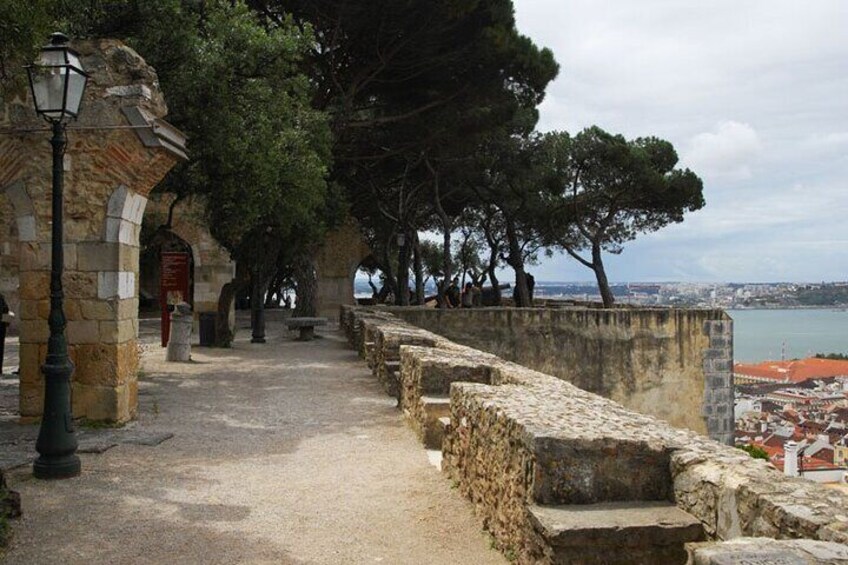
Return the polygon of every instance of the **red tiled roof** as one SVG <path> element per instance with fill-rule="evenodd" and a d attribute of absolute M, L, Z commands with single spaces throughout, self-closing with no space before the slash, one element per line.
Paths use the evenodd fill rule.
<path fill-rule="evenodd" d="M 783 447 L 775 447 L 756 442 L 751 445 L 761 448 L 769 456 L 769 460 L 778 470 L 783 471 L 785 454 Z M 835 469 L 841 468 L 829 462 L 814 458 L 807 457 L 803 457 L 799 464 L 804 471 Z"/>
<path fill-rule="evenodd" d="M 785 382 L 800 383 L 810 379 L 840 376 L 848 376 L 848 361 L 812 358 L 790 361 L 767 361 L 757 364 L 750 364 L 738 363 L 734 364 L 734 372 L 743 375 L 768 379 L 778 382 Z"/>

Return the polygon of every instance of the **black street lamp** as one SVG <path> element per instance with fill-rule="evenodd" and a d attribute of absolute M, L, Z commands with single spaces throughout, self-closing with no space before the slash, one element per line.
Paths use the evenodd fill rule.
<path fill-rule="evenodd" d="M 43 413 L 36 448 L 40 455 L 33 465 L 34 477 L 42 479 L 59 479 L 77 476 L 81 470 L 80 458 L 76 455 L 77 444 L 71 407 L 70 380 L 74 367 L 68 355 L 68 348 L 65 334 L 66 320 L 63 307 L 62 277 L 64 260 L 63 249 L 63 159 L 66 143 L 65 126 L 68 119 L 76 119 L 88 76 L 83 70 L 78 55 L 68 47 L 68 38 L 60 33 L 54 33 L 49 44 L 43 48 L 38 62 L 27 67 L 36 112 L 52 124 L 52 219 L 50 309 L 48 321 L 50 332 L 46 361 L 42 368 L 45 379 L 45 392 Z"/>

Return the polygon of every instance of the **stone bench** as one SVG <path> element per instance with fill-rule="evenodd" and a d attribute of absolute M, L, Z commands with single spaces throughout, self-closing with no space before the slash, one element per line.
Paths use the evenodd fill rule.
<path fill-rule="evenodd" d="M 289 330 L 300 329 L 299 341 L 311 341 L 314 337 L 314 328 L 317 326 L 326 326 L 328 322 L 326 318 L 312 317 L 298 317 L 296 318 L 290 318 L 286 320 L 286 324 Z"/>

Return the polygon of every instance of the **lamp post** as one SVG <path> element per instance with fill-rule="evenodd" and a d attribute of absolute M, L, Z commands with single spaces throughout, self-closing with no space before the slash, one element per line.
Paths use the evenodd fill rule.
<path fill-rule="evenodd" d="M 39 61 L 27 67 L 36 112 L 52 125 L 52 223 L 50 309 L 48 321 L 50 332 L 46 361 L 42 368 L 45 379 L 45 392 L 43 413 L 36 448 L 40 455 L 33 465 L 34 477 L 42 479 L 62 479 L 79 475 L 81 468 L 80 460 L 76 453 L 77 445 L 71 408 L 70 380 L 74 367 L 69 357 L 65 332 L 66 320 L 63 307 L 62 275 L 64 262 L 63 247 L 63 158 L 66 145 L 65 127 L 68 120 L 76 119 L 88 76 L 82 69 L 78 55 L 68 47 L 68 38 L 60 33 L 54 33 L 49 44 L 43 47 Z"/>

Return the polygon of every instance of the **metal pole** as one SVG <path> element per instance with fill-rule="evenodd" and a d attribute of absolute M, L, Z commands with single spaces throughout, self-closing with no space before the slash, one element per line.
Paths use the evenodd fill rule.
<path fill-rule="evenodd" d="M 62 276 L 64 259 L 63 254 L 63 159 L 66 144 L 65 125 L 58 121 L 52 123 L 53 136 L 51 142 L 53 149 L 52 224 L 51 259 L 51 288 L 49 322 L 50 334 L 46 361 L 42 368 L 45 379 L 45 391 L 43 415 L 35 450 L 40 454 L 33 467 L 34 477 L 41 479 L 63 479 L 79 475 L 81 470 L 80 458 L 76 455 L 77 443 L 71 407 L 70 380 L 74 367 L 68 355 L 68 348 L 65 334 L 66 320 L 63 308 Z"/>

